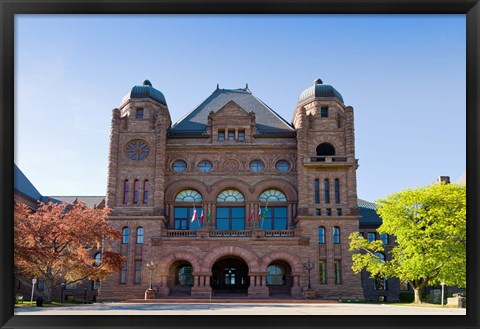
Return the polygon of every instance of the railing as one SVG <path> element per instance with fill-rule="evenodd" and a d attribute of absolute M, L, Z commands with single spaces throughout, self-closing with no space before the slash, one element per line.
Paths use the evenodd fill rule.
<path fill-rule="evenodd" d="M 196 237 L 197 235 L 197 231 L 195 230 L 168 230 L 167 233 L 167 237 Z"/>
<path fill-rule="evenodd" d="M 341 156 L 318 156 L 314 157 L 310 157 L 310 162 L 348 162 L 347 157 Z"/>
<path fill-rule="evenodd" d="M 265 237 L 294 237 L 294 230 L 268 230 L 270 231 L 265 231 Z"/>
<path fill-rule="evenodd" d="M 249 230 L 211 230 L 213 231 L 209 231 L 209 237 L 251 237 L 251 231 Z"/>
<path fill-rule="evenodd" d="M 259 230 L 255 230 L 255 234 L 252 234 L 252 230 L 188 230 L 167 230 L 165 236 L 170 238 L 174 238 L 181 237 L 179 238 L 201 237 L 220 238 L 224 237 L 241 238 L 262 237 L 273 238 L 280 237 L 278 238 L 287 237 L 295 237 L 294 230 L 265 230 L 261 229 Z"/>

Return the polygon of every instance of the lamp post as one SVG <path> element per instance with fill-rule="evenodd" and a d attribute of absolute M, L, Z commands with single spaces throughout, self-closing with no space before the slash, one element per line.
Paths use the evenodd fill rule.
<path fill-rule="evenodd" d="M 159 264 L 154 264 L 154 262 L 153 261 L 149 261 L 151 262 L 146 264 L 147 268 L 150 272 L 149 288 L 147 289 L 152 290 L 153 290 L 152 285 L 152 279 L 153 273 Z"/>
<path fill-rule="evenodd" d="M 152 279 L 153 273 L 158 266 L 159 265 L 158 263 L 156 264 L 152 261 L 146 264 L 147 268 L 150 272 L 149 288 L 145 291 L 145 299 L 154 299 L 155 297 L 155 293 L 152 286 Z"/>
<path fill-rule="evenodd" d="M 314 263 L 310 261 L 310 259 L 305 263 L 303 264 L 304 268 L 308 271 L 308 289 L 311 290 L 311 274 L 310 276 L 311 271 L 314 267 Z"/>
<path fill-rule="evenodd" d="M 444 289 L 445 283 L 443 280 L 441 283 L 442 288 L 441 293 L 441 306 L 445 305 L 444 304 Z"/>

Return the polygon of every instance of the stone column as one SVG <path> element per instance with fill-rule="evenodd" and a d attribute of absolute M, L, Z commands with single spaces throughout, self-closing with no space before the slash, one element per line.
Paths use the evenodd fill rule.
<path fill-rule="evenodd" d="M 106 203 L 107 207 L 113 209 L 118 202 L 116 200 L 116 196 L 118 175 L 118 154 L 119 146 L 120 112 L 118 108 L 112 109 L 112 116 L 110 136 L 110 146 L 108 160 L 108 178 L 106 199 Z"/>

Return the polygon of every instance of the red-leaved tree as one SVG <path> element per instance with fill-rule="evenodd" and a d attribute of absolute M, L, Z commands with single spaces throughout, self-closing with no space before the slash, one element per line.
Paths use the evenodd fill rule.
<path fill-rule="evenodd" d="M 44 289 L 43 296 L 46 303 L 51 302 L 51 295 L 53 290 L 65 285 L 81 282 L 85 280 L 100 280 L 116 272 L 120 271 L 125 258 L 119 254 L 102 248 L 105 244 L 104 242 L 121 238 L 121 233 L 109 225 L 107 221 L 110 209 L 89 209 L 84 202 L 77 201 L 71 204 L 40 203 L 38 208 L 35 212 L 23 204 L 15 203 L 14 216 L 14 255 L 15 271 L 19 277 L 30 278 L 34 277 L 44 281 Z M 95 264 L 94 253 L 102 252 L 101 263 Z"/>

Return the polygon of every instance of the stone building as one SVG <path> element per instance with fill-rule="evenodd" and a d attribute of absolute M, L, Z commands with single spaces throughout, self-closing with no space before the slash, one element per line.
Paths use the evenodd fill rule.
<path fill-rule="evenodd" d="M 302 297 L 309 285 L 318 298 L 364 299 L 359 275 L 353 275 L 351 254 L 348 250 L 348 235 L 359 230 L 360 213 L 357 203 L 355 143 L 353 108 L 344 104 L 341 94 L 333 87 L 318 79 L 300 94 L 291 122 L 286 121 L 253 94 L 248 87 L 237 89 L 222 89 L 218 87 L 197 107 L 172 126 L 169 110 L 164 95 L 147 80 L 131 89 L 112 113 L 106 206 L 113 209 L 109 223 L 123 232 L 123 240 L 111 242 L 111 247 L 127 257 L 127 263 L 119 274 L 102 281 L 98 299 L 104 301 L 143 297 L 151 283 L 157 297 L 180 294 L 203 298 L 224 293 L 266 298 L 276 295 Z M 309 262 L 315 264 L 309 273 L 304 264 Z"/>

